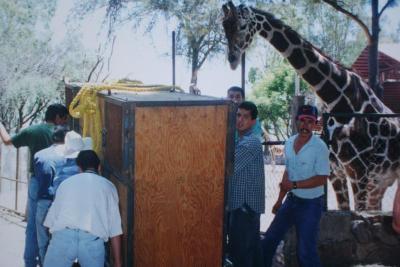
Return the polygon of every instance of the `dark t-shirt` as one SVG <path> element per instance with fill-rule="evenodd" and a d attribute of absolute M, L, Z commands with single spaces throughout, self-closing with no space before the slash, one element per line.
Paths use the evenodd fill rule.
<path fill-rule="evenodd" d="M 36 152 L 45 148 L 49 147 L 52 143 L 52 137 L 54 126 L 53 124 L 46 123 L 42 123 L 37 125 L 33 125 L 24 129 L 17 134 L 12 137 L 11 140 L 14 146 L 17 148 L 25 146 L 28 146 L 31 154 L 30 171 L 33 172 L 33 157 Z"/>

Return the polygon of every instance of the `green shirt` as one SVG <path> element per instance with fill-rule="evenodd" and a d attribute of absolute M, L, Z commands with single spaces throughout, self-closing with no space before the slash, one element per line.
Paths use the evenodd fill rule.
<path fill-rule="evenodd" d="M 45 123 L 40 123 L 42 124 L 33 125 L 22 130 L 18 134 L 14 135 L 11 139 L 12 144 L 17 148 L 25 146 L 28 146 L 31 154 L 30 171 L 33 172 L 33 158 L 35 153 L 43 149 L 49 147 L 53 143 L 52 138 L 54 126 L 53 124 Z"/>

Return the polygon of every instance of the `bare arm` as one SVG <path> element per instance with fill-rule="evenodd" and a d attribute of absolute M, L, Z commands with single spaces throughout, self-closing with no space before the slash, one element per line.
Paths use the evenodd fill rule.
<path fill-rule="evenodd" d="M 288 190 L 286 190 L 282 187 L 282 183 L 284 180 L 288 180 L 288 174 L 286 170 L 286 168 L 282 177 L 282 180 L 280 184 L 280 191 L 278 197 L 278 198 L 272 209 L 272 213 L 275 214 L 282 204 L 282 202 Z"/>
<path fill-rule="evenodd" d="M 110 239 L 111 244 L 112 254 L 114 261 L 113 267 L 120 267 L 122 266 L 121 249 L 121 235 L 117 235 L 119 236 L 115 236 Z"/>
<path fill-rule="evenodd" d="M 278 198 L 278 201 L 282 201 L 284 197 L 289 190 L 285 190 L 287 189 L 282 186 L 282 185 L 284 181 L 288 181 L 289 180 L 288 178 L 288 174 L 286 168 L 282 177 L 282 180 L 280 184 L 280 190 Z"/>
<path fill-rule="evenodd" d="M 12 144 L 10 135 L 8 133 L 3 124 L 0 121 L 0 134 L 1 140 L 2 140 L 4 144 L 9 145 L 11 145 Z"/>

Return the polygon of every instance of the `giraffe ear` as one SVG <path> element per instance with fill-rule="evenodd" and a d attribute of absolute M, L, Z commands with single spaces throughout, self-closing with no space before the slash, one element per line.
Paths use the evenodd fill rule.
<path fill-rule="evenodd" d="M 229 10 L 227 6 L 226 5 L 225 3 L 223 6 L 222 4 L 222 10 L 224 15 L 224 19 L 228 17 L 229 15 Z"/>
<path fill-rule="evenodd" d="M 230 8 L 230 11 L 233 17 L 237 18 L 237 11 L 235 5 L 231 2 L 233 1 L 229 1 L 228 4 Z"/>
<path fill-rule="evenodd" d="M 243 5 L 240 5 L 239 8 L 240 8 L 241 14 L 244 19 L 248 19 L 250 16 L 250 9 L 247 7 Z"/>

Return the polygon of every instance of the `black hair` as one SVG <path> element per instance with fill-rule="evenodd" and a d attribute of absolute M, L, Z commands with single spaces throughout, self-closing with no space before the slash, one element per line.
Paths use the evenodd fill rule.
<path fill-rule="evenodd" d="M 68 127 L 60 125 L 54 128 L 52 138 L 53 142 L 56 143 L 64 142 L 65 137 L 67 132 L 69 131 Z"/>
<path fill-rule="evenodd" d="M 64 118 L 69 115 L 68 109 L 63 105 L 61 104 L 51 104 L 47 109 L 45 113 L 45 121 L 52 122 L 53 122 L 55 121 L 57 114 L 60 118 Z"/>
<path fill-rule="evenodd" d="M 95 171 L 97 171 L 100 164 L 100 161 L 95 151 L 91 150 L 83 150 L 81 151 L 80 151 L 76 159 L 76 162 L 79 167 L 84 171 L 91 169 Z"/>
<path fill-rule="evenodd" d="M 240 92 L 240 93 L 243 99 L 244 97 L 245 99 L 245 94 L 243 89 L 241 87 L 235 86 L 233 86 L 229 88 L 227 92 L 229 93 L 231 91 L 236 92 Z"/>
<path fill-rule="evenodd" d="M 257 118 L 258 114 L 258 110 L 256 106 L 253 102 L 247 101 L 245 101 L 240 104 L 239 104 L 238 108 L 244 109 L 251 112 L 251 117 L 253 120 Z"/>

